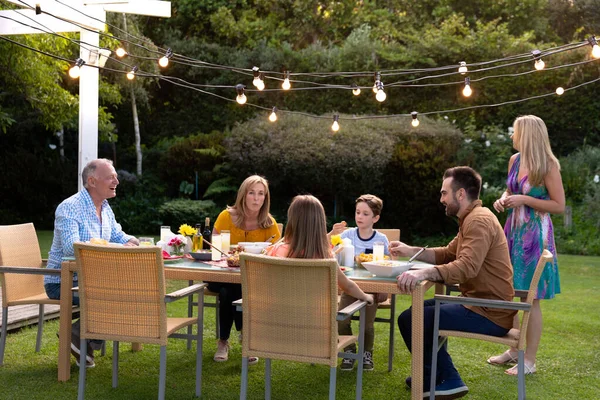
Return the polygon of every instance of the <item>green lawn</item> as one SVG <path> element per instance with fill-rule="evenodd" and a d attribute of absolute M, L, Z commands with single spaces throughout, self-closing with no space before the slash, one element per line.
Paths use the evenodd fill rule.
<path fill-rule="evenodd" d="M 553 300 L 542 303 L 545 326 L 537 361 L 538 373 L 526 377 L 528 399 L 596 399 L 600 390 L 600 350 L 598 309 L 600 309 L 600 257 L 559 256 L 559 265 L 563 293 Z M 68 399 L 76 397 L 78 372 L 73 360 L 70 382 L 59 383 L 56 379 L 57 343 L 58 320 L 46 323 L 42 353 L 34 353 L 35 328 L 28 328 L 8 336 L 4 367 L 0 368 L 0 399 Z M 128 343 L 121 346 L 119 385 L 116 389 L 111 388 L 111 344 L 105 357 L 96 356 L 97 366 L 89 371 L 86 392 L 87 399 L 143 399 L 157 397 L 159 347 L 147 345 L 141 353 L 130 353 Z M 504 350 L 502 346 L 452 338 L 450 344 L 450 351 L 457 367 L 470 390 L 469 399 L 515 399 L 517 391 L 516 378 L 505 375 L 502 367 L 489 366 L 485 361 L 488 357 Z M 410 356 L 398 334 L 395 347 L 394 370 L 389 374 L 386 367 L 388 342 L 387 325 L 376 324 L 375 372 L 365 373 L 363 399 L 410 399 L 410 392 L 405 388 L 404 379 L 410 372 Z M 203 398 L 208 399 L 238 399 L 241 365 L 240 347 L 235 339 L 228 363 L 216 363 L 211 360 L 216 347 L 214 336 L 214 310 L 208 308 L 206 315 L 203 379 Z M 273 399 L 327 399 L 328 367 L 273 361 Z M 194 351 L 186 351 L 184 341 L 172 340 L 169 345 L 167 375 L 167 397 L 173 399 L 190 399 L 194 397 Z M 249 399 L 264 398 L 263 385 L 264 361 L 250 368 Z M 338 372 L 337 393 L 339 399 L 354 399 L 355 373 Z M 170 313 L 182 315 L 185 311 L 184 302 L 170 307 Z M 404 295 L 398 299 L 398 308 L 402 310 L 408 307 L 410 299 Z M 50 237 L 41 232 L 43 244 Z"/>

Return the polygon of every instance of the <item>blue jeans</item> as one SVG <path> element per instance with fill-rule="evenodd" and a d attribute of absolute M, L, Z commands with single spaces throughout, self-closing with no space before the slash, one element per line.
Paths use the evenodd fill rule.
<path fill-rule="evenodd" d="M 442 303 L 440 307 L 440 318 L 439 329 L 453 330 L 497 336 L 505 336 L 509 330 L 498 325 L 486 318 L 460 305 Z M 429 299 L 424 302 L 424 383 L 429 388 L 431 368 L 435 303 L 435 299 Z M 438 384 L 445 380 L 460 379 L 460 375 L 454 366 L 451 358 L 447 351 L 447 347 L 445 343 L 438 351 L 436 380 Z M 410 352 L 412 348 L 412 307 L 399 314 L 398 325 L 405 343 Z"/>
<path fill-rule="evenodd" d="M 50 299 L 54 299 L 59 300 L 60 298 L 60 293 L 61 283 L 45 283 L 44 286 L 47 295 Z M 77 306 L 79 305 L 79 297 L 78 292 L 73 292 L 72 303 Z M 77 286 L 77 282 L 73 282 L 73 287 Z"/>

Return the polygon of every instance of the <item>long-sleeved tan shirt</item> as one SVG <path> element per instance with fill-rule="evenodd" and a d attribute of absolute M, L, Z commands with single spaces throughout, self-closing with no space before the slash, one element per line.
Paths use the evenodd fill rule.
<path fill-rule="evenodd" d="M 444 282 L 450 284 L 458 284 L 462 295 L 466 297 L 512 301 L 514 296 L 513 277 L 513 271 L 510 259 L 507 242 L 504 232 L 497 218 L 488 208 L 482 207 L 482 201 L 478 200 L 473 202 L 467 210 L 467 214 L 459 219 L 459 231 L 456 237 L 445 247 L 434 248 L 436 268 L 442 277 Z M 471 310 L 489 319 L 498 325 L 508 329 L 512 328 L 515 311 L 493 308 L 466 306 Z"/>

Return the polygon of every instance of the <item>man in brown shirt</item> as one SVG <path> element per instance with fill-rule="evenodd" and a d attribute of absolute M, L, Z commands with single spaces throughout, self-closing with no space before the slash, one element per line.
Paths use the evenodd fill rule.
<path fill-rule="evenodd" d="M 410 293 L 420 281 L 427 280 L 459 285 L 462 296 L 511 301 L 514 295 L 513 283 L 513 273 L 506 239 L 502 228 L 496 217 L 488 208 L 484 208 L 479 198 L 482 177 L 470 167 L 453 167 L 444 173 L 440 202 L 446 207 L 446 215 L 459 218 L 459 233 L 447 246 L 425 250 L 418 259 L 435 265 L 434 268 L 407 271 L 396 278 L 401 292 Z M 512 327 L 515 311 L 448 304 L 442 304 L 440 312 L 440 329 L 457 330 L 499 336 L 504 336 Z M 438 353 L 438 364 L 435 394 L 436 398 L 452 399 L 464 396 L 469 390 L 458 374 L 444 345 Z M 425 301 L 424 319 L 424 381 L 427 387 L 430 380 L 434 308 L 434 300 Z M 398 325 L 408 349 L 412 349 L 411 326 L 412 310 L 408 309 L 399 316 Z M 400 242 L 391 242 L 389 248 L 391 255 L 410 256 L 415 254 L 420 249 Z M 429 397 L 429 389 L 425 389 L 424 397 Z M 406 382 L 410 387 L 410 377 Z"/>

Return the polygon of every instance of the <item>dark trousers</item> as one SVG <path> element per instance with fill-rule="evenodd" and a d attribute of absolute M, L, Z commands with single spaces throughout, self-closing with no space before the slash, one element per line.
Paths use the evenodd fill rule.
<path fill-rule="evenodd" d="M 220 302 L 219 315 L 220 322 L 219 337 L 222 340 L 229 340 L 231 329 L 235 321 L 236 331 L 242 331 L 242 313 L 236 310 L 236 307 L 232 305 L 232 302 L 242 298 L 242 289 L 240 284 L 212 282 L 208 282 L 208 289 L 219 294 L 219 304 Z"/>
<path fill-rule="evenodd" d="M 509 329 L 501 327 L 484 317 L 460 305 L 450 304 L 441 304 L 439 330 L 455 330 L 497 336 L 505 336 Z M 424 301 L 424 386 L 429 387 L 431 368 L 435 303 L 434 298 Z M 438 350 L 436 379 L 439 384 L 445 380 L 460 379 L 460 375 L 454 366 L 445 344 Z M 409 352 L 412 348 L 412 308 L 408 308 L 398 318 L 398 325 L 402 336 Z"/>

